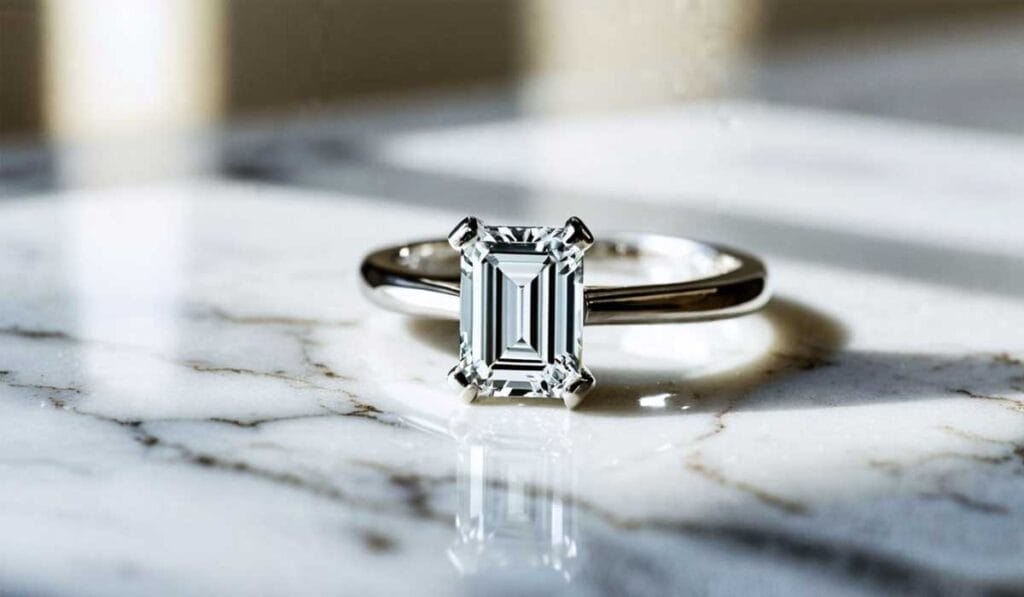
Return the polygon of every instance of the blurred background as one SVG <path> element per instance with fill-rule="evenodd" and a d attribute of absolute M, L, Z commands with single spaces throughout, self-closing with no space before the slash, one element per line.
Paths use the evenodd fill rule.
<path fill-rule="evenodd" d="M 552 114 L 606 112 L 721 98 L 754 100 L 1022 134 L 1024 123 L 1024 2 L 1009 0 L 375 0 L 0 0 L 0 144 L 5 195 L 63 184 L 98 184 L 209 171 L 256 177 L 288 169 L 295 147 L 281 155 L 281 132 L 295 139 L 295 125 L 316 132 L 323 122 L 333 122 L 331 133 L 304 149 L 329 162 L 359 159 L 368 136 L 389 131 Z"/>

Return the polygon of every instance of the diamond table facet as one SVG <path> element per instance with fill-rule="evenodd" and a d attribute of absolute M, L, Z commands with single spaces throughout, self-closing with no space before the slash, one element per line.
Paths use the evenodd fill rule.
<path fill-rule="evenodd" d="M 529 227 L 486 227 L 474 218 L 467 218 L 455 228 L 449 238 L 453 246 L 459 250 L 461 274 L 460 361 L 452 371 L 452 377 L 464 390 L 466 399 L 472 400 L 477 395 L 561 398 L 573 407 L 594 380 L 581 364 L 583 312 L 583 253 L 592 242 L 589 230 L 576 218 L 571 218 L 563 228 Z"/>

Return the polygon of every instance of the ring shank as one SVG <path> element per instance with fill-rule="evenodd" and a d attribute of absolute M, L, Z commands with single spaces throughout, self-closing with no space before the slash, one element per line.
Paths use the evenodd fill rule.
<path fill-rule="evenodd" d="M 584 292 L 585 324 L 635 324 L 706 321 L 743 315 L 761 308 L 769 299 L 766 268 L 758 258 L 743 252 L 717 245 L 680 238 L 645 234 L 620 234 L 597 240 L 587 253 L 585 264 L 604 259 L 629 260 L 657 257 L 688 265 L 699 264 L 701 277 L 685 280 L 621 286 L 586 286 Z M 429 240 L 386 248 L 373 252 L 364 259 L 361 268 L 364 289 L 370 300 L 383 307 L 402 313 L 448 319 L 459 319 L 459 254 L 444 240 Z"/>

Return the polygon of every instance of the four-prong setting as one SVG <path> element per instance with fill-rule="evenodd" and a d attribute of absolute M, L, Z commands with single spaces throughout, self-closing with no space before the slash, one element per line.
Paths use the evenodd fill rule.
<path fill-rule="evenodd" d="M 467 403 L 481 396 L 558 398 L 571 408 L 578 406 L 583 397 L 594 385 L 594 378 L 581 362 L 584 309 L 583 292 L 583 255 L 594 242 L 593 235 L 579 218 L 571 217 L 562 228 L 486 226 L 476 218 L 469 217 L 462 220 L 449 235 L 449 244 L 460 252 L 460 360 L 448 375 Z"/>

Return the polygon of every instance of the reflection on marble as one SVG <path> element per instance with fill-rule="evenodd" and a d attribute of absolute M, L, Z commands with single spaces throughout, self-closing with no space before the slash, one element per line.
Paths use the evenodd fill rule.
<path fill-rule="evenodd" d="M 786 248 L 781 232 L 744 241 L 742 226 L 726 239 L 759 252 L 757 238 L 766 238 L 778 300 L 753 318 L 689 325 L 586 328 L 586 360 L 602 382 L 580 410 L 492 399 L 467 407 L 454 398 L 443 377 L 457 349 L 457 327 L 450 322 L 416 321 L 374 309 L 357 292 L 357 261 L 386 228 L 406 237 L 434 237 L 464 213 L 354 194 L 215 180 L 188 180 L 135 187 L 99 188 L 0 202 L 0 569 L 0 592 L 19 594 L 549 594 L 1019 594 L 1024 588 L 1024 309 L 1016 288 L 970 288 L 967 267 L 1019 260 L 1017 230 L 1005 221 L 974 234 L 992 218 L 1022 218 L 1021 205 L 959 191 L 942 199 L 949 217 L 911 258 L 928 261 L 965 251 L 969 258 L 932 263 L 925 278 L 828 254 L 828 233 L 800 238 Z M 648 214 L 691 214 L 687 201 L 637 192 L 636 206 L 600 226 L 672 231 L 683 215 L 651 221 Z M 894 237 L 887 204 L 868 199 L 843 240 L 877 238 L 888 260 L 920 239 Z M 754 186 L 782 197 L 812 188 L 796 147 L 779 146 L 781 171 Z M 849 131 L 829 120 L 832 142 L 854 156 L 880 124 Z M 1024 150 L 1012 141 L 973 137 L 959 151 L 973 154 L 991 145 L 1003 160 Z M 731 217 L 771 229 L 760 204 L 736 200 Z M 935 218 L 927 199 L 910 193 L 898 217 Z M 625 190 L 626 167 L 604 154 L 602 176 Z M 647 119 L 599 122 L 598 131 L 649 130 Z M 874 174 L 851 167 L 834 184 L 868 187 Z M 983 167 L 1009 195 L 1024 196 L 1024 182 Z M 889 177 L 921 182 L 918 168 L 895 159 Z M 835 227 L 835 214 L 811 212 L 800 229 Z M 965 172 L 937 168 L 926 186 L 941 187 Z M 585 218 L 594 206 L 570 195 L 560 206 Z M 687 132 L 694 114 L 685 113 L 660 125 Z M 781 139 L 798 118 L 788 113 L 771 124 Z M 672 156 L 675 136 L 656 135 L 649 141 Z M 528 213 L 546 221 L 552 206 Z M 819 122 L 807 114 L 800 135 Z M 623 160 L 641 150 L 622 146 Z"/>
<path fill-rule="evenodd" d="M 578 549 L 575 510 L 575 468 L 573 464 L 573 449 L 559 429 L 527 415 L 512 430 L 503 425 L 496 429 L 470 415 L 453 423 L 460 433 L 457 463 L 458 507 L 455 521 L 457 537 L 449 552 L 452 562 L 462 575 L 490 573 L 496 569 L 511 574 L 549 571 L 568 582 L 577 568 Z"/>

